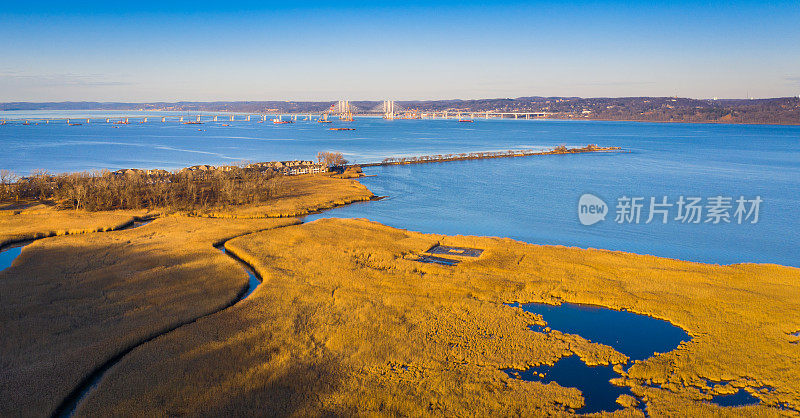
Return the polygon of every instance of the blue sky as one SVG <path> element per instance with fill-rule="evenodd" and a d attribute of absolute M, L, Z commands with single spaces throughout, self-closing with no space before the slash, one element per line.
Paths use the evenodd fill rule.
<path fill-rule="evenodd" d="M 101 101 L 415 99 L 542 96 L 602 96 L 767 97 L 800 95 L 800 2 L 572 2 L 565 4 L 556 2 L 410 1 L 399 2 L 182 2 L 48 2 L 3 4 L 0 14 L 0 101 L 97 100 Z"/>

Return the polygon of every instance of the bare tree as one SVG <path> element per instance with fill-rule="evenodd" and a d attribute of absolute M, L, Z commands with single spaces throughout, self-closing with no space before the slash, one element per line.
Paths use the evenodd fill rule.
<path fill-rule="evenodd" d="M 325 165 L 329 167 L 342 166 L 347 164 L 348 162 L 343 156 L 343 154 L 339 152 L 330 152 L 320 151 L 317 155 L 318 162 Z"/>

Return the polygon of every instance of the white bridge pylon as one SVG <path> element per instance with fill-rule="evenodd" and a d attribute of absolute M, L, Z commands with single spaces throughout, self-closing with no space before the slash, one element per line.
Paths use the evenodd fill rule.
<path fill-rule="evenodd" d="M 370 108 L 370 113 L 377 114 L 381 114 L 386 119 L 395 119 L 404 115 L 408 110 L 402 107 L 397 105 L 396 101 L 392 100 L 384 100 L 381 104 L 371 109 Z"/>
<path fill-rule="evenodd" d="M 351 105 L 349 100 L 340 100 L 335 104 L 331 105 L 330 108 L 323 112 L 323 114 L 331 114 L 336 115 L 343 116 L 359 112 L 361 110 L 355 106 Z"/>
<path fill-rule="evenodd" d="M 388 100 L 383 102 L 383 108 L 384 118 L 387 119 L 395 119 L 395 101 L 391 100 Z"/>
<path fill-rule="evenodd" d="M 331 105 L 323 114 L 336 115 L 342 117 L 347 117 L 356 114 L 379 114 L 388 119 L 394 119 L 407 110 L 397 105 L 394 100 L 385 100 L 373 108 L 363 109 L 354 105 L 348 100 L 341 100 L 336 103 Z"/>

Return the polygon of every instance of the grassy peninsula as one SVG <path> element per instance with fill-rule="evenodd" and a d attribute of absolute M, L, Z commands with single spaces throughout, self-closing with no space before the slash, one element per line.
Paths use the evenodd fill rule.
<path fill-rule="evenodd" d="M 642 401 L 620 400 L 630 406 L 614 414 L 625 416 L 667 416 L 763 416 L 792 415 L 800 405 L 798 338 L 791 335 L 800 328 L 795 312 L 800 308 L 800 269 L 750 264 L 718 266 L 617 252 L 524 244 L 508 239 L 420 234 L 361 220 L 324 219 L 314 222 L 246 235 L 227 242 L 225 247 L 253 266 L 265 280 L 251 298 L 230 309 L 180 329 L 134 351 L 112 371 L 79 411 L 80 415 L 255 415 L 266 413 L 281 415 L 536 415 L 569 413 L 585 402 L 577 389 L 512 379 L 501 370 L 550 363 L 574 353 L 589 364 L 617 364 L 622 373 L 616 384 L 629 386 Z M 687 330 L 693 339 L 674 350 L 631 364 L 624 354 L 576 335 L 534 332 L 528 328 L 542 319 L 505 302 L 589 303 L 663 318 Z M 436 243 L 485 249 L 481 258 L 464 260 L 456 267 L 419 263 L 417 257 Z M 708 403 L 712 394 L 732 392 L 743 387 L 761 400 L 761 405 L 733 408 Z"/>

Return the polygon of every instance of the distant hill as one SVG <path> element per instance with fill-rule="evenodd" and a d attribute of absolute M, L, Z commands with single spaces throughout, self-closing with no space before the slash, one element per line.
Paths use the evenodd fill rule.
<path fill-rule="evenodd" d="M 663 122 L 711 122 L 734 123 L 775 124 L 800 124 L 800 98 L 795 97 L 760 99 L 730 99 L 718 100 L 663 97 L 591 98 L 565 97 L 522 97 L 514 99 L 486 99 L 455 101 L 451 100 L 437 101 L 397 102 L 402 106 L 417 108 L 421 110 L 460 110 L 470 112 L 488 111 L 503 112 L 547 112 L 547 118 L 565 119 L 616 120 Z"/>
<path fill-rule="evenodd" d="M 395 104 L 402 109 L 414 109 L 422 111 L 444 110 L 468 112 L 547 112 L 547 118 L 560 119 L 619 120 L 661 122 L 705 122 L 771 124 L 800 124 L 800 98 L 792 97 L 761 99 L 724 99 L 718 100 L 669 97 L 584 98 L 574 97 L 520 97 L 514 98 L 461 100 L 399 101 Z M 159 110 L 182 111 L 220 111 L 261 113 L 278 112 L 286 113 L 321 112 L 330 108 L 335 102 L 331 101 L 311 102 L 277 101 L 222 101 L 218 102 L 132 103 L 108 102 L 51 102 L 45 103 L 13 102 L 0 104 L 0 111 L 21 110 Z M 352 101 L 358 113 L 373 112 L 381 106 L 381 101 Z"/>

